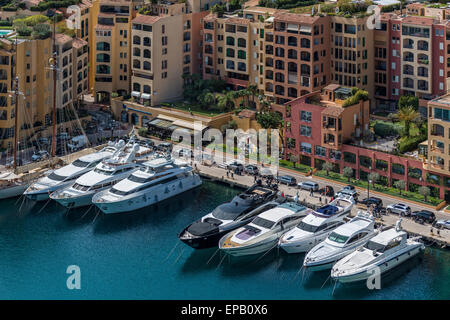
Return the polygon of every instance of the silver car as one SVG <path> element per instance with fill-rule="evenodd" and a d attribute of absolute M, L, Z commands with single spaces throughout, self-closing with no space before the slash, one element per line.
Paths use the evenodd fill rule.
<path fill-rule="evenodd" d="M 435 223 L 435 227 L 441 229 L 450 229 L 450 220 L 439 220 Z"/>

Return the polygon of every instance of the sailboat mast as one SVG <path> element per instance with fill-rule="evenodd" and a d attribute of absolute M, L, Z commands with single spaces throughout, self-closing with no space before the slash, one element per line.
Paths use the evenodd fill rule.
<path fill-rule="evenodd" d="M 17 74 L 17 35 L 16 33 L 15 46 L 15 51 L 14 72 L 14 78 L 15 76 L 14 83 L 15 105 L 15 115 L 14 136 L 14 146 L 13 163 L 13 167 L 14 171 L 15 171 L 17 167 L 18 135 L 19 130 L 18 129 L 18 118 L 19 114 L 18 114 L 19 92 L 19 80 Z"/>
<path fill-rule="evenodd" d="M 57 91 L 56 84 L 57 71 L 56 60 L 56 44 L 55 40 L 56 32 L 56 9 L 54 14 L 53 21 L 53 50 L 51 62 L 51 67 L 53 71 L 53 101 L 52 130 L 52 155 L 53 159 L 55 157 L 56 145 L 56 89 Z"/>

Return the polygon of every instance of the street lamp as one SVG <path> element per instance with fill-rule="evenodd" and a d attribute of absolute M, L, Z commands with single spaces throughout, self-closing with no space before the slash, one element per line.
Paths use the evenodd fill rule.
<path fill-rule="evenodd" d="M 367 198 L 369 198 L 370 182 L 371 184 L 370 176 L 372 168 L 373 167 L 369 166 L 369 174 L 367 178 L 368 182 L 367 194 Z"/>

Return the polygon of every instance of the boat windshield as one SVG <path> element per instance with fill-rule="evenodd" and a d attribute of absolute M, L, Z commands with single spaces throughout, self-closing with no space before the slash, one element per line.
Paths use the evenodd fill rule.
<path fill-rule="evenodd" d="M 130 175 L 128 178 L 128 180 L 133 182 L 140 183 L 144 183 L 148 181 L 149 181 L 149 179 L 145 177 L 139 177 L 134 175 Z"/>
<path fill-rule="evenodd" d="M 247 209 L 241 206 L 232 204 L 231 203 L 227 203 L 219 206 L 215 209 L 211 213 L 215 218 L 223 220 L 233 220 L 239 216 L 243 211 L 245 209 Z"/>
<path fill-rule="evenodd" d="M 297 228 L 304 231 L 314 233 L 318 231 L 320 227 L 321 226 L 314 226 L 302 221 L 303 222 L 299 222 L 301 223 L 297 225 Z"/>
<path fill-rule="evenodd" d="M 328 239 L 335 242 L 340 243 L 344 243 L 348 240 L 348 236 L 344 236 L 334 232 L 333 232 L 329 235 Z"/>
<path fill-rule="evenodd" d="M 76 160 L 71 164 L 74 166 L 83 168 L 88 166 L 90 163 L 91 162 L 83 161 L 78 159 Z"/>
<path fill-rule="evenodd" d="M 256 217 L 252 222 L 252 224 L 268 229 L 271 229 L 275 222 L 259 217 Z"/>
<path fill-rule="evenodd" d="M 114 173 L 114 171 L 105 170 L 97 168 L 93 170 L 95 171 L 94 172 L 104 175 L 113 175 Z"/>
<path fill-rule="evenodd" d="M 122 191 L 114 188 L 111 188 L 109 192 L 113 194 L 124 196 L 128 194 L 130 193 L 126 191 Z"/>
<path fill-rule="evenodd" d="M 379 252 L 383 252 L 385 250 L 385 246 L 376 242 L 372 241 L 369 241 L 363 246 L 367 249 Z"/>
<path fill-rule="evenodd" d="M 50 179 L 56 181 L 63 181 L 67 178 L 66 176 L 62 176 L 57 174 L 53 172 L 47 177 Z"/>

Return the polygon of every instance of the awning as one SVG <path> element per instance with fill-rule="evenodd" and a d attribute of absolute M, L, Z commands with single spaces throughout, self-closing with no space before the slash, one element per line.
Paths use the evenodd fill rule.
<path fill-rule="evenodd" d="M 131 95 L 135 97 L 140 97 L 141 93 L 140 95 L 140 92 L 136 91 L 132 91 Z"/>
<path fill-rule="evenodd" d="M 197 129 L 195 128 L 194 127 L 194 123 L 192 122 L 185 121 L 181 120 L 177 120 L 172 124 L 182 127 L 187 128 L 193 130 Z M 197 126 L 201 131 L 208 127 L 204 125 L 199 123 Z"/>
<path fill-rule="evenodd" d="M 287 27 L 287 30 L 296 31 L 297 33 L 298 29 L 298 25 L 296 24 L 291 24 L 289 23 Z"/>
<path fill-rule="evenodd" d="M 306 26 L 302 25 L 301 27 L 300 25 L 300 32 L 303 33 L 308 33 L 310 34 L 312 30 L 311 26 Z"/>
<path fill-rule="evenodd" d="M 146 93 L 142 93 L 141 96 L 141 98 L 146 99 L 150 99 L 151 95 Z"/>

